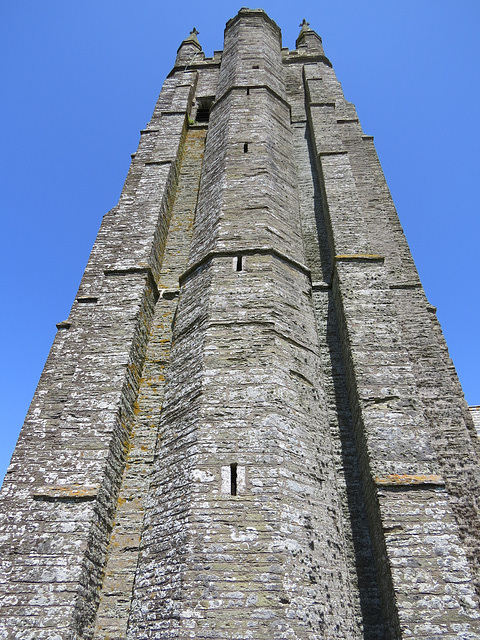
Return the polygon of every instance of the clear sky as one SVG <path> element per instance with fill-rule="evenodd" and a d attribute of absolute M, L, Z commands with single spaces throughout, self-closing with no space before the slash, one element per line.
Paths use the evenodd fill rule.
<path fill-rule="evenodd" d="M 224 24 L 242 5 L 231 0 L 178 3 L 159 0 L 17 0 L 0 4 L 0 64 L 2 95 L 0 103 L 0 154 L 1 289 L 0 479 L 6 468 L 56 330 L 55 323 L 67 317 L 103 214 L 116 204 L 141 130 L 149 119 L 164 78 L 173 64 L 177 47 L 195 25 L 206 56 L 223 47 Z M 297 0 L 288 2 L 265 0 L 261 5 L 283 30 L 283 45 L 293 49 L 304 16 L 322 37 L 327 56 L 331 59 L 347 99 L 355 103 L 365 133 L 375 136 L 376 147 L 429 300 L 435 306 L 469 404 L 480 404 L 478 315 L 480 306 L 478 290 L 480 221 L 478 215 L 480 123 L 480 1 L 474 0 Z"/>

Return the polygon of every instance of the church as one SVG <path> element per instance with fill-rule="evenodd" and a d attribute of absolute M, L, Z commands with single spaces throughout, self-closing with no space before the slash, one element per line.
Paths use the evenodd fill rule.
<path fill-rule="evenodd" d="M 242 9 L 226 25 L 223 51 L 206 58 L 194 28 L 181 44 L 135 154 L 118 204 L 105 215 L 69 316 L 57 325 L 58 330 L 0 493 L 0 638 L 11 640 L 307 640 L 480 640 L 480 479 L 478 438 L 433 308 L 426 298 L 370 136 L 363 132 L 354 105 L 346 101 L 320 37 L 304 19 L 293 51 L 282 47 L 281 31 L 262 9 Z"/>

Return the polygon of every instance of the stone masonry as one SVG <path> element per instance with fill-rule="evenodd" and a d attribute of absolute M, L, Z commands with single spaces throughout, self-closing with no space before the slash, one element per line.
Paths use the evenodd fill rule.
<path fill-rule="evenodd" d="M 133 160 L 118 205 L 105 216 L 69 317 L 57 325 L 58 331 L 0 493 L 0 639 L 5 640 L 228 640 L 480 640 L 480 483 L 478 439 L 434 312 L 424 293 L 369 134 L 364 136 L 353 105 L 346 100 L 318 36 L 304 20 L 294 50 L 282 49 L 280 28 L 261 10 L 243 9 L 226 24 L 224 50 L 206 59 L 194 29 L 181 45 Z"/>

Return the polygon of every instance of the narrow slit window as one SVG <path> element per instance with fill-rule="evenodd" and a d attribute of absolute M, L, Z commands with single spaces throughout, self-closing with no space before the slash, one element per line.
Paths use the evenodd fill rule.
<path fill-rule="evenodd" d="M 230 466 L 230 483 L 231 495 L 236 496 L 237 494 L 237 463 L 231 463 Z"/>
<path fill-rule="evenodd" d="M 244 153 L 248 153 L 248 143 L 244 143 L 244 149 L 243 147 Z"/>
<path fill-rule="evenodd" d="M 246 95 L 250 95 L 250 89 L 248 86 L 246 90 Z"/>
<path fill-rule="evenodd" d="M 243 257 L 240 255 L 235 258 L 235 264 L 234 262 L 235 267 L 235 271 L 239 272 L 243 271 Z"/>
<path fill-rule="evenodd" d="M 259 69 L 259 65 L 255 65 L 251 67 L 253 68 L 251 69 Z"/>

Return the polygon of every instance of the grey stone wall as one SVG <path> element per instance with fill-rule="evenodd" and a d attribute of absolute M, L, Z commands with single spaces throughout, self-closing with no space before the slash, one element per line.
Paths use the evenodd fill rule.
<path fill-rule="evenodd" d="M 152 118 L 142 137 L 117 207 L 105 216 L 68 320 L 59 323 L 57 335 L 28 414 L 2 488 L 0 526 L 2 553 L 2 573 L 0 579 L 0 638 L 69 638 L 92 637 L 107 549 L 130 438 L 152 320 L 158 295 L 158 280 L 185 137 L 187 117 L 198 73 L 187 71 L 167 80 Z"/>
<path fill-rule="evenodd" d="M 206 59 L 194 32 L 182 44 L 133 159 L 118 205 L 106 214 L 69 317 L 60 325 L 0 494 L 0 638 L 66 640 L 87 639 L 202 638 L 457 639 L 480 639 L 479 582 L 478 439 L 433 309 L 425 297 L 370 137 L 363 134 L 354 106 L 346 101 L 318 35 L 304 23 L 295 50 L 281 49 L 281 31 L 263 11 L 242 9 L 226 26 L 224 51 Z M 210 121 L 194 123 L 196 118 L 210 105 Z"/>
<path fill-rule="evenodd" d="M 153 473 L 136 584 L 133 621 L 128 636 L 187 637 L 260 637 L 265 636 L 298 637 L 319 633 L 338 638 L 354 637 L 356 633 L 330 442 L 308 270 L 304 264 L 289 109 L 285 101 L 279 33 L 262 12 L 244 11 L 227 28 L 216 104 L 211 115 L 189 268 L 182 280 L 182 290 L 174 328 L 174 342 L 161 418 L 159 458 Z M 231 495 L 231 464 L 238 474 L 236 495 Z M 335 612 L 335 603 L 341 601 L 345 611 L 340 621 Z"/>
<path fill-rule="evenodd" d="M 478 637 L 478 602 L 474 587 L 478 554 L 478 509 L 475 496 L 478 487 L 477 446 L 469 427 L 466 407 L 445 348 L 437 335 L 438 325 L 432 322 L 432 310 L 425 298 L 369 136 L 364 137 L 352 106 L 344 101 L 330 66 L 323 64 L 303 68 L 308 104 L 307 111 L 319 167 L 324 210 L 334 268 L 330 285 L 340 333 L 350 404 L 354 418 L 358 456 L 367 503 L 366 509 L 378 567 L 377 573 L 389 637 Z"/>

